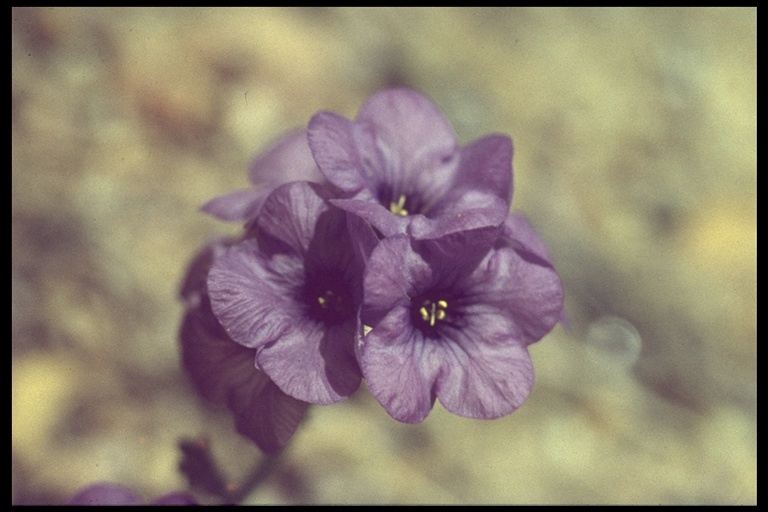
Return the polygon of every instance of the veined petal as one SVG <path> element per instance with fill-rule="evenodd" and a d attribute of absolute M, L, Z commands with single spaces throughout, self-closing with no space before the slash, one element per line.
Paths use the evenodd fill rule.
<path fill-rule="evenodd" d="M 353 123 L 345 118 L 329 112 L 320 112 L 310 120 L 308 130 L 308 140 L 311 151 L 317 165 L 324 176 L 333 184 L 346 193 L 356 193 L 366 185 L 363 175 L 363 166 L 355 139 Z"/>
<path fill-rule="evenodd" d="M 465 306 L 466 315 L 494 312 L 506 320 L 509 337 L 516 340 L 524 346 L 537 341 L 550 331 L 560 319 L 563 305 L 563 289 L 558 275 L 551 266 L 535 261 L 529 261 L 512 248 L 506 247 L 492 250 L 481 264 L 471 273 L 467 275 L 461 284 L 467 295 L 473 297 L 473 301 Z"/>
<path fill-rule="evenodd" d="M 508 246 L 513 248 L 525 259 L 532 263 L 548 266 L 554 269 L 547 247 L 528 219 L 516 212 L 511 211 L 503 226 L 503 235 L 499 239 L 499 246 Z M 559 322 L 568 330 L 569 323 L 565 307 L 560 312 Z"/>
<path fill-rule="evenodd" d="M 244 347 L 229 338 L 212 312 L 208 298 L 204 296 L 198 306 L 188 309 L 185 314 L 180 333 L 183 364 L 198 392 L 204 397 L 214 403 L 224 404 L 231 390 L 248 385 L 250 380 L 262 374 L 255 369 L 255 350 Z"/>
<path fill-rule="evenodd" d="M 364 300 L 362 313 L 364 324 L 373 325 L 385 314 L 399 304 L 409 303 L 410 297 L 418 294 L 420 290 L 414 289 L 414 283 L 421 283 L 425 286 L 433 280 L 433 269 L 415 252 L 411 249 L 408 237 L 404 235 L 398 235 L 381 240 L 372 253 L 365 270 L 363 286 L 364 290 Z"/>
<path fill-rule="evenodd" d="M 359 217 L 369 223 L 379 231 L 383 237 L 391 236 L 405 232 L 410 221 L 410 219 L 406 217 L 394 215 L 387 209 L 373 199 L 367 199 L 331 199 L 330 201 L 333 205 Z"/>
<path fill-rule="evenodd" d="M 329 208 L 326 199 L 329 195 L 328 190 L 318 184 L 307 182 L 294 182 L 281 185 L 272 192 L 263 204 L 261 213 L 256 224 L 261 233 L 266 235 L 286 246 L 295 254 L 303 258 L 307 253 L 309 246 L 315 235 L 315 229 L 319 216 Z"/>
<path fill-rule="evenodd" d="M 200 394 L 214 403 L 227 404 L 234 414 L 236 427 L 239 432 L 250 439 L 265 452 L 274 453 L 287 443 L 303 419 L 308 404 L 295 399 L 283 393 L 269 378 L 266 374 L 256 368 L 255 363 L 256 351 L 237 344 L 228 337 L 215 318 L 206 297 L 197 308 L 189 309 L 184 318 L 181 333 L 183 364 Z"/>
<path fill-rule="evenodd" d="M 235 243 L 235 239 L 223 237 L 215 237 L 198 252 L 190 263 L 184 280 L 179 291 L 180 297 L 187 307 L 193 307 L 198 305 L 202 297 L 207 295 L 207 277 L 214 260 L 226 252 L 228 248 Z"/>
<path fill-rule="evenodd" d="M 359 216 L 351 214 L 346 214 L 347 226 L 355 260 L 360 268 L 364 268 L 368 261 L 373 250 L 379 242 L 379 239 L 370 223 L 367 222 Z"/>
<path fill-rule="evenodd" d="M 454 156 L 458 150 L 455 134 L 449 122 L 438 108 L 426 97 L 410 89 L 397 88 L 384 90 L 371 96 L 362 107 L 356 119 L 360 123 L 372 125 L 375 131 L 375 136 L 387 160 L 393 163 L 392 167 L 418 172 L 435 168 L 437 164 Z"/>
<path fill-rule="evenodd" d="M 282 137 L 275 142 L 251 164 L 249 178 L 252 183 L 257 184 L 263 183 L 272 186 L 293 181 L 303 181 L 322 182 L 324 178 L 317 167 L 309 147 L 306 130 L 302 129 L 290 133 Z"/>
<path fill-rule="evenodd" d="M 480 190 L 493 193 L 509 205 L 512 199 L 513 189 L 513 174 L 512 167 L 513 147 L 511 139 L 504 135 L 494 134 L 482 138 L 461 149 L 461 157 L 454 183 L 453 194 L 461 194 L 466 190 Z"/>
<path fill-rule="evenodd" d="M 354 318 L 349 321 L 328 328 L 320 323 L 298 319 L 294 320 L 293 328 L 283 333 L 278 342 L 267 346 L 260 350 L 257 357 L 259 366 L 283 392 L 299 400 L 320 404 L 329 404 L 338 402 L 348 397 L 356 391 L 361 381 L 360 371 L 353 355 L 353 349 L 355 322 Z"/>
<path fill-rule="evenodd" d="M 358 350 L 361 368 L 365 376 L 367 385 L 372 394 L 392 417 L 402 422 L 416 423 L 425 419 L 433 406 L 435 398 L 432 387 L 439 367 L 439 360 L 433 356 L 435 346 L 425 342 L 423 335 L 411 325 L 409 308 L 400 306 L 393 309 L 365 336 Z"/>
<path fill-rule="evenodd" d="M 448 411 L 461 416 L 482 419 L 493 419 L 509 414 L 523 404 L 532 389 L 534 378 L 533 364 L 526 348 L 504 331 L 505 324 L 491 324 L 473 325 L 451 332 L 451 339 L 439 345 L 442 368 L 436 383 L 436 394 L 441 403 Z"/>
<path fill-rule="evenodd" d="M 460 230 L 462 228 L 471 229 L 491 225 L 500 226 L 506 218 L 509 212 L 509 203 L 500 198 L 496 194 L 482 190 L 467 189 L 460 193 L 453 189 L 437 203 L 429 213 L 429 218 L 434 219 L 431 224 L 427 223 L 423 231 L 428 231 L 427 227 L 437 233 Z M 435 238 L 442 235 L 425 235 L 424 238 Z M 461 227 L 451 228 L 453 223 L 459 223 Z M 443 224 L 435 224 L 439 220 Z"/>
<path fill-rule="evenodd" d="M 234 415 L 236 428 L 239 433 L 250 439 L 266 453 L 276 453 L 289 441 L 303 420 L 309 404 L 298 400 L 284 393 L 264 374 L 254 368 L 252 359 L 252 368 L 257 376 L 252 378 L 248 385 L 234 387 L 230 394 L 228 404 Z"/>
<path fill-rule="evenodd" d="M 516 212 L 510 212 L 503 225 L 503 235 L 507 242 L 511 242 L 512 246 L 534 255 L 551 266 L 549 253 L 543 241 L 527 218 Z"/>
<path fill-rule="evenodd" d="M 459 269 L 468 266 L 472 266 L 480 261 L 493 246 L 500 233 L 500 225 L 484 225 L 485 221 L 476 222 L 482 227 L 475 227 L 474 217 L 480 212 L 469 212 L 461 220 L 453 223 L 443 222 L 436 222 L 422 230 L 418 218 L 414 219 L 409 230 L 413 238 L 412 243 L 414 250 L 420 254 L 424 260 L 441 262 L 441 266 Z M 429 238 L 435 234 L 439 235 L 434 238 Z"/>
<path fill-rule="evenodd" d="M 233 340 L 248 348 L 256 348 L 276 340 L 293 322 L 293 317 L 302 313 L 296 306 L 295 297 L 303 282 L 303 269 L 300 258 L 279 254 L 269 258 L 259 251 L 255 240 L 247 240 L 232 247 L 215 261 L 208 276 L 208 287 L 212 308 L 219 321 Z"/>
<path fill-rule="evenodd" d="M 495 236 L 508 213 L 507 204 L 502 200 L 488 193 L 469 191 L 465 195 L 450 203 L 446 202 L 442 208 L 428 217 L 421 215 L 414 215 L 407 231 L 414 239 L 423 240 L 431 239 L 432 240 L 463 231 L 476 230 Z M 488 231 L 484 228 L 492 228 Z"/>
<path fill-rule="evenodd" d="M 212 311 L 207 291 L 206 278 L 213 262 L 221 255 L 232 242 L 225 239 L 213 241 L 201 251 L 193 261 L 181 290 L 181 294 L 185 301 L 186 308 L 180 332 L 183 365 L 199 393 L 208 400 L 218 404 L 227 404 L 234 414 L 236 427 L 239 432 L 250 439 L 267 453 L 274 453 L 287 443 L 303 419 L 308 404 L 286 395 L 262 372 L 257 369 L 255 364 L 256 350 L 244 347 L 235 342 L 227 335 Z"/>

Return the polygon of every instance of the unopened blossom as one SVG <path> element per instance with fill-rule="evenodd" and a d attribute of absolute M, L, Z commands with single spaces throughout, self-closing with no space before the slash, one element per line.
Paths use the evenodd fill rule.
<path fill-rule="evenodd" d="M 211 310 L 207 289 L 207 277 L 214 260 L 226 251 L 233 241 L 217 240 L 203 248 L 190 265 L 181 293 L 185 304 L 185 312 L 180 331 L 183 365 L 199 393 L 214 404 L 226 404 L 233 414 L 237 431 L 251 440 L 266 453 L 275 453 L 289 441 L 304 418 L 308 404 L 285 394 L 261 371 L 256 368 L 256 351 L 237 344 L 226 334 Z"/>
<path fill-rule="evenodd" d="M 512 142 L 506 135 L 489 135 L 461 148 L 450 124 L 436 106 L 422 95 L 412 90 L 399 88 L 381 91 L 371 96 L 353 121 L 329 112 L 321 112 L 311 119 L 308 130 L 309 145 L 320 172 L 341 192 L 334 204 L 368 221 L 384 236 L 405 233 L 419 239 L 433 239 L 454 231 L 501 225 L 509 210 L 512 193 Z"/>
<path fill-rule="evenodd" d="M 368 333 L 359 337 L 358 350 L 360 365 L 370 391 L 392 417 L 403 422 L 419 422 L 427 417 L 436 399 L 450 412 L 472 418 L 496 418 L 511 413 L 523 403 L 531 391 L 534 378 L 533 366 L 527 347 L 544 336 L 561 318 L 563 295 L 559 277 L 540 250 L 535 233 L 524 228 L 519 230 L 513 221 L 490 247 L 487 243 L 490 228 L 462 231 L 433 240 L 418 240 L 402 235 L 384 238 L 373 251 L 366 267 L 364 285 L 365 294 L 361 317 Z M 513 236 L 519 231 L 524 240 L 518 243 Z"/>
<path fill-rule="evenodd" d="M 253 185 L 249 188 L 237 190 L 215 198 L 206 203 L 202 208 L 205 212 L 225 221 L 246 221 L 252 219 L 258 212 L 263 202 L 275 187 L 287 182 L 303 180 L 317 182 L 323 182 L 324 178 L 318 169 L 309 149 L 306 130 L 297 130 L 287 134 L 271 144 L 267 150 L 253 161 L 248 174 L 249 180 Z"/>
<path fill-rule="evenodd" d="M 265 201 L 252 231 L 245 240 L 234 245 L 215 261 L 208 277 L 208 290 L 213 311 L 228 335 L 242 346 L 255 350 L 257 364 L 283 392 L 301 401 L 320 404 L 335 403 L 351 395 L 359 387 L 361 376 L 354 354 L 354 341 L 358 325 L 358 313 L 362 295 L 362 259 L 357 256 L 361 235 L 349 227 L 346 213 L 329 203 L 330 192 L 320 185 L 307 182 L 297 182 L 279 186 Z"/>

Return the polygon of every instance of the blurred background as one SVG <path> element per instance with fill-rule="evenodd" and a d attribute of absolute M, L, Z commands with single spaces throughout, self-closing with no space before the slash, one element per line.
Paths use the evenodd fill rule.
<path fill-rule="evenodd" d="M 82 9 L 18 8 L 12 10 L 12 500 L 13 504 L 61 504 L 80 487 L 97 480 L 117 481 L 137 489 L 146 499 L 187 486 L 178 468 L 180 438 L 206 436 L 228 479 L 238 481 L 262 457 L 256 447 L 235 432 L 228 411 L 209 408 L 196 396 L 180 367 L 177 336 L 182 310 L 176 291 L 195 250 L 216 234 L 240 231 L 198 212 L 207 199 L 246 186 L 250 160 L 279 134 L 304 125 L 320 109 L 352 118 L 370 93 L 390 85 L 409 85 L 430 97 L 454 124 L 462 144 L 493 131 L 510 134 L 516 144 L 514 209 L 527 215 L 545 238 L 565 285 L 570 329 L 559 327 L 531 349 L 538 380 L 526 404 L 512 415 L 493 421 L 468 420 L 446 413 L 438 404 L 423 424 L 407 425 L 391 420 L 364 388 L 343 405 L 315 407 L 272 474 L 246 503 L 335 503 L 756 504 L 756 10 L 748 8 L 674 9 L 330 9 Z"/>

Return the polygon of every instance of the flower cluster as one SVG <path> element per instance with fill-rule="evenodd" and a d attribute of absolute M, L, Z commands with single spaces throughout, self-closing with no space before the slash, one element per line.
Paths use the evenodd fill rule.
<path fill-rule="evenodd" d="M 263 448 L 278 448 L 294 433 L 308 404 L 333 404 L 353 395 L 364 378 L 371 393 L 394 419 L 411 423 L 424 421 L 437 399 L 450 412 L 472 418 L 495 418 L 511 413 L 525 401 L 533 386 L 533 369 L 527 346 L 541 339 L 562 318 L 562 284 L 537 233 L 525 219 L 509 210 L 512 197 L 512 141 L 505 135 L 489 135 L 461 148 L 445 116 L 425 97 L 409 89 L 388 89 L 371 96 L 353 121 L 325 111 L 314 115 L 306 129 L 284 137 L 253 164 L 249 177 L 255 186 L 211 200 L 203 210 L 223 220 L 244 222 L 244 234 L 237 240 L 217 241 L 205 248 L 190 269 L 182 294 L 188 307 L 181 334 L 185 365 L 203 395 L 228 403 L 238 419 L 238 428 Z"/>

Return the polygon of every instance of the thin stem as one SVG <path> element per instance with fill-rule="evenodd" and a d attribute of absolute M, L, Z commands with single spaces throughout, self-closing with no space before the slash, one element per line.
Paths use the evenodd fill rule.
<path fill-rule="evenodd" d="M 255 490 L 272 472 L 277 466 L 283 450 L 271 455 L 266 455 L 256 464 L 251 472 L 246 476 L 245 480 L 228 494 L 227 499 L 227 503 L 238 504 Z"/>

